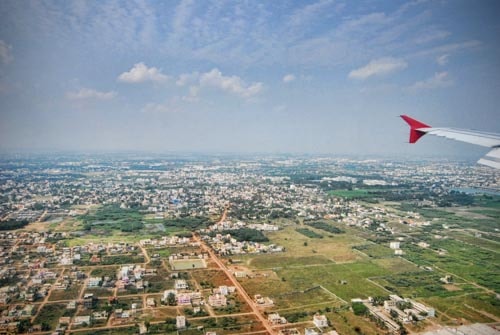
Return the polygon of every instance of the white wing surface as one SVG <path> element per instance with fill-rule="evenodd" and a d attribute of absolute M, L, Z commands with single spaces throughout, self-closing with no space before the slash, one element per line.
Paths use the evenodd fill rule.
<path fill-rule="evenodd" d="M 471 130 L 448 128 L 435 128 L 414 119 L 406 115 L 400 115 L 407 122 L 410 127 L 410 138 L 409 142 L 413 143 L 417 142 L 419 138 L 426 134 L 429 134 L 444 137 L 455 140 L 469 143 L 485 147 L 489 147 L 493 149 L 485 156 L 477 162 L 500 170 L 500 134 L 489 133 Z"/>

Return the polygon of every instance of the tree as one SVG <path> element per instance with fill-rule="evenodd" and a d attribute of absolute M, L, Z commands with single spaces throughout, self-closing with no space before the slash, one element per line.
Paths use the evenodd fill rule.
<path fill-rule="evenodd" d="M 352 308 L 355 315 L 363 315 L 367 313 L 368 309 L 362 302 L 353 302 L 352 304 Z"/>
<path fill-rule="evenodd" d="M 167 304 L 171 306 L 175 306 L 176 304 L 176 298 L 174 293 L 170 292 L 167 296 Z"/>

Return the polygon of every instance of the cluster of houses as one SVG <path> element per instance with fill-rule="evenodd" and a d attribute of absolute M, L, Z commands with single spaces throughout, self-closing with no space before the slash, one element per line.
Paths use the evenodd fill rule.
<path fill-rule="evenodd" d="M 222 285 L 212 290 L 206 300 L 202 293 L 198 290 L 191 290 L 187 281 L 182 279 L 176 279 L 174 283 L 174 289 L 165 290 L 161 299 L 162 303 L 166 304 L 170 304 L 172 299 L 176 305 L 186 306 L 187 304 L 196 308 L 193 312 L 197 313 L 200 309 L 196 307 L 203 306 L 206 302 L 210 307 L 219 308 L 227 306 L 228 300 L 228 296 L 236 291 L 236 287 Z"/>
<path fill-rule="evenodd" d="M 144 247 L 154 247 L 159 248 L 169 246 L 186 245 L 195 247 L 199 246 L 199 243 L 192 241 L 192 239 L 188 237 L 180 237 L 176 235 L 171 236 L 163 236 L 157 239 L 143 239 L 139 241 L 139 244 Z"/>
<path fill-rule="evenodd" d="M 266 245 L 262 243 L 247 241 L 239 241 L 231 236 L 229 233 L 224 235 L 220 234 L 216 234 L 213 238 L 208 235 L 204 235 L 203 239 L 208 242 L 215 251 L 220 255 L 233 255 L 253 253 L 269 253 L 284 252 L 284 247 L 275 245 L 275 244 Z"/>
<path fill-rule="evenodd" d="M 414 321 L 420 321 L 430 317 L 435 317 L 435 311 L 434 309 L 423 304 L 407 298 L 402 298 L 397 295 L 390 295 L 388 300 L 383 301 L 383 306 L 378 306 L 373 304 L 373 299 L 369 298 L 368 300 L 356 299 L 350 300 L 354 303 L 363 303 L 367 308 L 370 315 L 384 324 L 390 332 L 398 332 L 401 328 L 400 323 L 406 323 Z"/>
<path fill-rule="evenodd" d="M 312 322 L 315 327 L 304 327 L 304 335 L 339 335 L 335 330 L 326 331 L 325 329 L 330 326 L 329 322 L 326 316 L 322 314 L 316 313 L 313 317 Z M 283 317 L 276 313 L 268 314 L 268 322 L 274 326 L 279 325 L 283 325 L 287 324 L 287 320 Z M 294 327 L 286 328 L 279 328 L 278 335 L 302 335 L 299 329 Z"/>

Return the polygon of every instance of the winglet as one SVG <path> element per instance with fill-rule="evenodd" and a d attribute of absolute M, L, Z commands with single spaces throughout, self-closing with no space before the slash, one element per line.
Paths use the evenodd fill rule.
<path fill-rule="evenodd" d="M 430 128 L 432 127 L 421 122 L 406 115 L 400 115 L 400 116 L 410 127 L 410 134 L 409 143 L 414 143 L 418 141 L 422 136 L 426 134 L 426 132 L 419 129 L 424 128 Z"/>

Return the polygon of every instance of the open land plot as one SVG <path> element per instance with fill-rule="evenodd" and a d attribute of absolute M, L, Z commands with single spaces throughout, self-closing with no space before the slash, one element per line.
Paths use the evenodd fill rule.
<path fill-rule="evenodd" d="M 179 308 L 176 306 L 162 306 L 151 309 L 146 309 L 138 310 L 135 316 L 139 319 L 144 320 L 149 320 L 153 322 L 164 322 L 166 318 L 175 318 L 179 313 Z"/>
<path fill-rule="evenodd" d="M 73 300 L 78 299 L 79 294 L 82 288 L 82 284 L 72 284 L 71 286 L 66 289 L 60 290 L 52 290 L 49 297 L 49 301 L 69 300 Z"/>
<path fill-rule="evenodd" d="M 331 234 L 324 231 L 307 226 L 303 226 L 325 237 L 321 239 L 311 239 L 295 231 L 295 228 L 301 226 L 297 225 L 288 227 L 279 231 L 265 234 L 272 243 L 283 246 L 287 251 L 285 255 L 299 258 L 313 256 L 317 257 L 319 256 L 324 259 L 321 264 L 327 263 L 324 260 L 331 260 L 335 262 L 349 262 L 358 260 L 363 258 L 358 253 L 352 250 L 352 246 L 363 242 L 364 240 L 352 234 Z"/>
<path fill-rule="evenodd" d="M 169 263 L 172 269 L 172 270 L 177 271 L 191 269 L 202 269 L 207 267 L 207 265 L 204 259 L 179 259 L 177 260 L 169 260 Z"/>
<path fill-rule="evenodd" d="M 382 245 L 373 243 L 366 243 L 368 244 L 357 245 L 353 247 L 355 249 L 372 258 L 383 258 L 394 257 L 394 250 Z"/>
<path fill-rule="evenodd" d="M 413 211 L 418 213 L 428 220 L 432 220 L 437 223 L 447 224 L 453 227 L 478 229 L 476 230 L 487 232 L 494 232 L 499 228 L 498 219 L 490 216 L 483 215 L 479 217 L 465 211 L 459 212 L 456 208 L 450 209 L 442 209 L 418 207 L 412 204 L 406 203 L 401 203 L 396 206 L 399 210 L 406 211 Z"/>
<path fill-rule="evenodd" d="M 115 278 L 117 274 L 119 266 L 113 267 L 101 267 L 97 266 L 92 268 L 92 270 L 90 274 L 91 277 L 105 277 L 107 276 L 111 278 Z"/>
<path fill-rule="evenodd" d="M 108 329 L 102 330 L 103 329 L 95 330 L 86 330 L 84 329 L 80 331 L 73 330 L 72 329 L 71 334 L 85 335 L 132 335 L 137 334 L 138 330 L 138 327 L 132 326 L 124 326 L 126 327 L 121 327 L 112 329 Z"/>
<path fill-rule="evenodd" d="M 149 286 L 145 290 L 146 293 L 157 293 L 162 292 L 165 290 L 173 288 L 174 284 L 174 280 L 168 279 L 167 276 L 160 273 L 156 274 L 158 275 L 144 277 L 144 280 L 146 280 L 149 282 Z"/>
<path fill-rule="evenodd" d="M 203 289 L 214 288 L 219 286 L 226 285 L 226 286 L 231 285 L 231 281 L 222 270 L 210 270 L 196 270 L 191 272 L 192 277 L 198 284 Z"/>
<path fill-rule="evenodd" d="M 331 312 L 325 314 L 330 321 L 333 325 L 339 334 L 348 335 L 356 335 L 360 334 L 373 335 L 384 334 L 384 331 L 377 327 L 375 323 L 368 318 L 355 316 L 352 312 L 344 310 L 339 311 Z"/>
<path fill-rule="evenodd" d="M 500 242 L 494 241 L 480 237 L 477 237 L 462 231 L 453 231 L 448 234 L 457 240 L 471 245 L 477 247 L 488 250 L 493 252 L 500 253 Z"/>
<path fill-rule="evenodd" d="M 387 270 L 373 263 L 364 261 L 355 263 L 315 266 L 304 268 L 284 268 L 277 271 L 278 276 L 282 277 L 282 280 L 289 281 L 294 289 L 303 290 L 320 285 L 344 300 L 349 301 L 354 298 L 367 298 L 368 296 L 387 295 L 386 290 L 369 281 L 368 278 L 383 275 Z"/>
<path fill-rule="evenodd" d="M 458 296 L 445 298 L 435 297 L 429 297 L 422 300 L 422 302 L 431 306 L 436 309 L 438 320 L 447 324 L 456 324 L 457 320 L 461 321 L 464 319 L 470 322 L 476 322 L 485 323 L 498 322 L 500 318 L 498 307 L 491 313 L 484 310 L 486 309 L 490 310 L 492 307 L 485 308 L 484 304 L 481 304 L 481 301 L 474 301 L 473 295 L 466 295 L 462 296 Z"/>
<path fill-rule="evenodd" d="M 58 323 L 59 318 L 63 316 L 66 310 L 66 304 L 49 304 L 44 305 L 40 312 L 32 324 L 37 324 L 46 323 L 49 325 L 51 330 L 55 329 Z"/>
<path fill-rule="evenodd" d="M 262 325 L 254 315 L 242 315 L 238 316 L 229 316 L 214 318 L 207 318 L 194 320 L 190 321 L 191 325 L 190 329 L 181 334 L 200 334 L 200 331 L 196 329 L 199 326 L 203 326 L 205 332 L 212 331 L 222 335 L 244 333 L 256 332 L 264 330 Z"/>
<path fill-rule="evenodd" d="M 406 254 L 404 257 L 419 265 L 429 266 L 450 274 L 457 278 L 462 278 L 496 291 L 500 293 L 500 279 L 497 274 L 500 273 L 500 264 L 496 253 L 450 239 L 433 241 L 433 248 L 446 250 L 446 252 L 441 254 L 434 250 L 418 248 L 417 246 L 410 245 L 405 250 Z"/>
<path fill-rule="evenodd" d="M 324 306 L 334 306 L 339 307 L 343 302 L 322 287 L 317 286 L 304 291 L 293 291 L 273 296 L 272 299 L 274 302 L 273 311 L 279 311 L 292 308 L 304 308 L 304 306 L 310 306 L 312 305 L 316 308 Z"/>
<path fill-rule="evenodd" d="M 347 199 L 363 199 L 377 197 L 380 197 L 375 194 L 370 193 L 369 190 L 365 189 L 358 189 L 354 190 L 333 190 L 328 192 L 329 196 Z"/>
<path fill-rule="evenodd" d="M 97 287 L 93 288 L 87 288 L 84 293 L 86 294 L 90 293 L 94 294 L 95 297 L 108 297 L 113 295 L 113 290 L 112 288 L 108 288 Z"/>
<path fill-rule="evenodd" d="M 291 284 L 291 283 L 278 277 L 276 274 L 274 274 L 267 277 L 241 278 L 237 279 L 242 285 L 250 297 L 254 297 L 255 295 L 260 294 L 263 296 L 268 296 L 272 299 L 281 295 L 289 293 L 294 291 L 295 289 Z"/>
<path fill-rule="evenodd" d="M 380 266 L 388 271 L 388 273 L 394 273 L 415 272 L 419 270 L 417 266 L 403 258 L 397 257 L 390 258 L 376 259 L 372 262 Z"/>
<path fill-rule="evenodd" d="M 385 288 L 392 293 L 408 297 L 429 297 L 433 296 L 446 297 L 481 291 L 481 289 L 475 286 L 469 285 L 464 285 L 456 284 L 454 289 L 450 290 L 438 280 L 443 276 L 438 273 L 426 271 L 419 271 L 417 272 L 410 272 L 388 275 L 371 279 Z"/>

